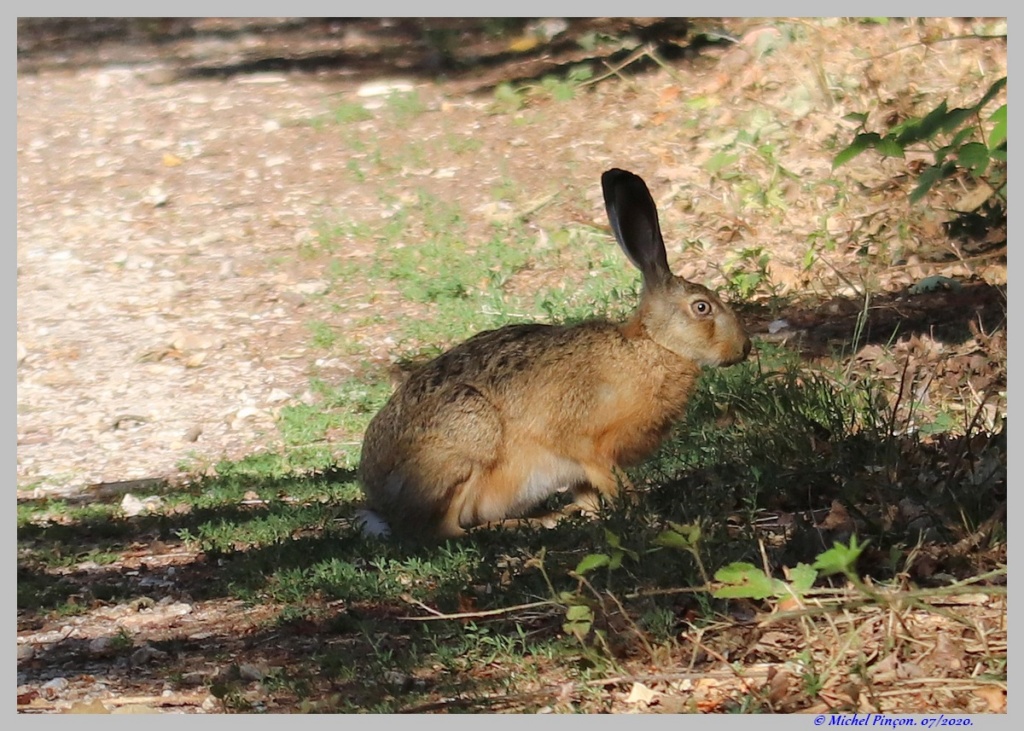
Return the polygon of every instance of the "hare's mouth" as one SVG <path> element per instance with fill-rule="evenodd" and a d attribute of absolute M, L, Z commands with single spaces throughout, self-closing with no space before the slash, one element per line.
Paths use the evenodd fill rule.
<path fill-rule="evenodd" d="M 752 342 L 748 337 L 739 349 L 723 355 L 719 365 L 724 366 L 730 366 L 741 362 L 747 359 L 752 349 Z"/>

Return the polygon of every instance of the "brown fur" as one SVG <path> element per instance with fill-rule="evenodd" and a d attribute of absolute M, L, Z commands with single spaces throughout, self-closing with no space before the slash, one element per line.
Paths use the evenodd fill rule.
<path fill-rule="evenodd" d="M 672 275 L 666 271 L 656 276 L 645 270 L 645 286 L 637 312 L 623 325 L 596 320 L 572 326 L 520 324 L 478 334 L 415 371 L 372 421 L 365 436 L 359 475 L 371 508 L 388 521 L 393 532 L 409 537 L 452 537 L 480 524 L 521 517 L 558 490 L 572 489 L 580 506 L 596 508 L 596 497 L 614 498 L 623 477 L 621 469 L 649 457 L 681 414 L 702 366 L 732 364 L 746 357 L 751 344 L 732 311 L 707 289 Z"/>

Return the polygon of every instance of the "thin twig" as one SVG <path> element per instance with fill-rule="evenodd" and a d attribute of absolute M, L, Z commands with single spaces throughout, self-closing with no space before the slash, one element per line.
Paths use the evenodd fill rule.
<path fill-rule="evenodd" d="M 400 620 L 414 621 L 454 620 L 469 619 L 498 616 L 509 614 L 519 611 L 543 607 L 553 607 L 557 604 L 551 600 L 546 600 L 496 609 L 446 614 L 432 608 L 420 601 L 410 597 L 405 597 L 406 601 L 417 606 L 430 613 L 431 616 L 401 616 L 396 618 Z"/>
<path fill-rule="evenodd" d="M 960 40 L 978 40 L 1007 39 L 1007 34 L 969 34 L 967 35 L 953 36 L 925 41 L 920 41 L 902 46 L 879 55 L 866 58 L 859 61 L 862 63 L 881 59 L 891 55 L 920 46 L 927 48 L 935 44 Z"/>

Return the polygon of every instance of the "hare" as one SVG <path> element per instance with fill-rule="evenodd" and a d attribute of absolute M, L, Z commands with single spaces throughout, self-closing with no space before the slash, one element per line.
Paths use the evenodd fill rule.
<path fill-rule="evenodd" d="M 603 197 L 613 233 L 629 261 L 641 271 L 643 286 L 638 307 L 624 324 L 598 320 L 572 325 L 516 324 L 477 334 L 414 371 L 371 422 L 365 434 L 359 474 L 369 509 L 361 513 L 362 528 L 367 534 L 441 539 L 460 535 L 474 526 L 523 517 L 556 492 L 572 489 L 576 506 L 588 510 L 617 495 L 625 466 L 637 464 L 653 452 L 682 413 L 702 367 L 732 365 L 748 357 L 752 344 L 733 311 L 708 289 L 674 275 L 669 268 L 656 207 L 644 181 L 633 173 L 613 168 L 602 175 Z"/>

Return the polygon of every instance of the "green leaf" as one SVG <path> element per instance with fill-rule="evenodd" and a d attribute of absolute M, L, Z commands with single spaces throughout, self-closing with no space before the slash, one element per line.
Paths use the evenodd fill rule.
<path fill-rule="evenodd" d="M 961 167 L 965 168 L 974 175 L 983 175 L 988 166 L 990 159 L 988 146 L 983 143 L 977 142 L 973 142 L 963 145 L 960 149 L 957 156 L 957 161 Z"/>
<path fill-rule="evenodd" d="M 621 542 L 621 538 L 616 534 L 605 528 L 605 540 L 612 549 L 612 562 L 609 567 L 614 569 L 621 565 L 623 554 L 627 555 L 635 561 L 639 560 L 639 554 L 634 550 L 624 547 Z"/>
<path fill-rule="evenodd" d="M 552 87 L 551 91 L 553 99 L 560 102 L 571 101 L 575 96 L 575 89 L 571 84 L 564 82 L 560 82 Z"/>
<path fill-rule="evenodd" d="M 798 595 L 803 595 L 812 588 L 817 576 L 817 571 L 809 565 L 800 562 L 796 567 L 790 570 L 789 575 L 790 580 L 793 591 Z"/>
<path fill-rule="evenodd" d="M 610 560 L 609 556 L 605 554 L 588 554 L 579 562 L 575 570 L 575 573 L 582 576 L 592 570 L 609 564 Z"/>
<path fill-rule="evenodd" d="M 698 524 L 679 524 L 670 522 L 671 529 L 664 531 L 656 536 L 652 542 L 656 545 L 686 551 L 691 553 L 696 551 L 701 538 L 701 530 Z"/>
<path fill-rule="evenodd" d="M 909 120 L 902 125 L 901 131 L 897 134 L 896 139 L 902 146 L 923 140 L 930 140 L 939 130 L 947 115 L 947 102 L 944 100 L 921 120 Z"/>
<path fill-rule="evenodd" d="M 876 146 L 877 151 L 884 156 L 891 157 L 895 157 L 904 158 L 904 148 L 896 139 L 888 135 L 882 138 Z"/>
<path fill-rule="evenodd" d="M 719 151 L 712 156 L 704 165 L 705 170 L 709 173 L 713 175 L 720 171 L 727 166 L 731 165 L 739 159 L 739 155 L 727 153 L 724 151 Z"/>
<path fill-rule="evenodd" d="M 983 97 L 975 106 L 971 108 L 973 112 L 978 112 L 1002 90 L 1006 85 L 1007 81 L 1007 77 L 1004 76 L 993 83 Z"/>
<path fill-rule="evenodd" d="M 862 126 L 865 124 L 868 118 L 868 113 L 853 112 L 843 116 L 842 119 L 845 121 L 855 122 Z"/>
<path fill-rule="evenodd" d="M 825 575 L 840 573 L 849 575 L 855 573 L 855 565 L 867 542 L 858 545 L 857 536 L 852 535 L 848 546 L 837 542 L 832 548 L 818 556 L 812 567 Z"/>
<path fill-rule="evenodd" d="M 671 528 L 681 534 L 695 548 L 700 541 L 702 536 L 701 526 L 697 523 L 692 523 L 682 524 L 669 521 L 669 524 Z"/>
<path fill-rule="evenodd" d="M 834 170 L 853 159 L 867 149 L 876 147 L 881 140 L 881 136 L 876 133 L 862 133 L 855 136 L 851 144 L 839 152 L 835 157 L 833 161 L 832 168 Z"/>
<path fill-rule="evenodd" d="M 593 75 L 593 71 L 589 64 L 579 64 L 579 65 L 572 67 L 567 74 L 567 79 L 568 81 L 577 83 L 589 80 Z"/>
<path fill-rule="evenodd" d="M 594 617 L 592 610 L 587 605 L 572 605 L 567 608 L 566 615 L 566 620 L 563 624 L 562 628 L 565 633 L 574 635 L 577 639 L 581 640 L 590 632 Z"/>
<path fill-rule="evenodd" d="M 587 605 L 575 604 L 568 607 L 566 613 L 566 619 L 570 621 L 593 621 L 593 612 Z"/>
<path fill-rule="evenodd" d="M 494 96 L 496 101 L 503 107 L 511 111 L 516 111 L 521 108 L 523 101 L 523 95 L 507 82 L 502 82 L 497 85 L 494 90 Z"/>
<path fill-rule="evenodd" d="M 941 165 L 934 165 L 927 168 L 922 172 L 918 179 L 918 184 L 909 196 L 909 201 L 912 203 L 921 199 L 933 186 L 938 181 L 953 174 L 956 169 L 956 163 L 952 161 L 948 161 Z"/>
<path fill-rule="evenodd" d="M 762 570 L 751 564 L 742 562 L 737 562 L 722 568 L 715 575 L 715 579 L 726 585 L 715 590 L 713 594 L 716 598 L 742 598 L 763 599 L 770 596 L 776 596 L 785 591 L 785 584 L 766 575 Z"/>
<path fill-rule="evenodd" d="M 974 132 L 974 127 L 965 127 L 958 132 L 953 138 L 950 144 L 954 147 L 958 147 L 964 143 Z"/>
<path fill-rule="evenodd" d="M 688 551 L 692 549 L 692 545 L 687 541 L 685 537 L 675 531 L 664 531 L 653 538 L 653 543 L 659 546 L 681 550 Z"/>
<path fill-rule="evenodd" d="M 951 132 L 959 127 L 975 113 L 972 109 L 962 108 L 957 108 L 950 110 L 942 121 L 940 127 L 942 132 Z"/>
<path fill-rule="evenodd" d="M 721 568 L 714 574 L 714 578 L 725 583 L 735 583 L 744 579 L 752 573 L 759 573 L 763 576 L 764 574 L 762 570 L 751 563 L 745 562 L 734 562 Z"/>
<path fill-rule="evenodd" d="M 996 122 L 990 134 L 988 142 L 988 146 L 990 150 L 997 148 L 999 145 L 1006 141 L 1007 135 L 1007 106 L 1005 103 L 991 115 L 989 120 Z"/>

